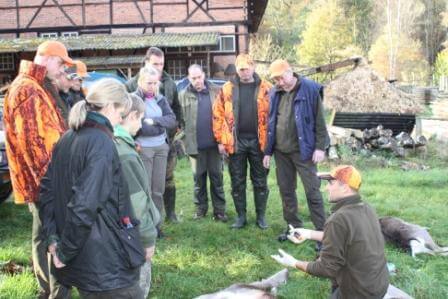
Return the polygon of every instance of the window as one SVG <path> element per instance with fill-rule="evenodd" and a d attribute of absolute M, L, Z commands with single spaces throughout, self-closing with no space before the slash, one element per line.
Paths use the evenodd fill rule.
<path fill-rule="evenodd" d="M 63 37 L 78 37 L 78 32 L 62 32 L 61 35 Z"/>
<path fill-rule="evenodd" d="M 14 54 L 10 53 L 1 53 L 0 56 L 0 71 L 14 71 L 15 67 L 14 60 Z"/>
<path fill-rule="evenodd" d="M 40 33 L 40 37 L 45 38 L 56 38 L 58 37 L 58 33 L 56 32 L 50 32 L 46 33 Z"/>
<path fill-rule="evenodd" d="M 218 45 L 216 46 L 214 52 L 234 52 L 236 51 L 235 36 L 233 35 L 222 35 L 220 37 Z"/>
<path fill-rule="evenodd" d="M 173 80 L 177 80 L 181 79 L 186 76 L 187 72 L 187 68 L 185 65 L 185 61 L 183 60 L 171 60 L 171 59 L 167 61 L 167 69 L 168 73 L 172 76 Z"/>
<path fill-rule="evenodd" d="M 205 59 L 198 58 L 196 59 L 192 59 L 189 61 L 189 65 L 196 64 L 200 65 L 202 67 L 203 71 L 207 76 L 208 72 L 208 67 L 207 60 Z"/>

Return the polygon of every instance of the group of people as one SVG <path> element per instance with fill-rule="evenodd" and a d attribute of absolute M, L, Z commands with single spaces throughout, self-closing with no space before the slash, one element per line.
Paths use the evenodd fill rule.
<path fill-rule="evenodd" d="M 77 287 L 82 298 L 146 298 L 149 292 L 151 277 L 151 260 L 154 254 L 156 238 L 165 236 L 161 225 L 165 220 L 176 223 L 174 171 L 176 164 L 176 150 L 172 142 L 176 133 L 184 132 L 184 144 L 191 163 L 194 181 L 195 220 L 205 217 L 208 211 L 207 176 L 210 182 L 210 194 L 214 220 L 227 222 L 223 177 L 223 156 L 227 158 L 231 184 L 231 192 L 237 216 L 231 227 L 240 230 L 247 225 L 246 181 L 248 164 L 252 183 L 257 227 L 267 229 L 266 210 L 269 193 L 267 178 L 272 156 L 275 160 L 277 182 L 280 192 L 286 229 L 278 238 L 299 243 L 306 239 L 314 239 L 321 258 L 311 263 L 298 261 L 283 251 L 273 258 L 284 265 L 295 267 L 309 273 L 332 278 L 336 282 L 333 294 L 337 298 L 381 298 L 384 283 L 388 282 L 385 270 L 384 245 L 373 210 L 359 198 L 358 190 L 361 180 L 358 171 L 350 166 L 345 166 L 324 177 L 317 175 L 317 164 L 324 160 L 329 140 L 324 118 L 322 99 L 323 89 L 320 84 L 295 74 L 286 60 L 275 60 L 268 69 L 275 86 L 255 73 L 255 63 L 248 54 L 239 54 L 235 61 L 237 76 L 220 87 L 207 80 L 202 66 L 195 64 L 188 68 L 189 84 L 178 93 L 175 82 L 164 70 L 164 52 L 154 46 L 148 49 L 140 72 L 124 85 L 113 79 L 102 79 L 91 86 L 85 96 L 81 88 L 82 81 L 88 74 L 84 63 L 70 59 L 64 45 L 56 41 L 46 41 L 39 46 L 33 62 L 22 60 L 18 75 L 9 88 L 4 105 L 4 118 L 7 140 L 7 152 L 16 203 L 28 203 L 33 217 L 32 248 L 34 269 L 39 284 L 40 298 L 70 298 L 70 287 Z M 303 229 L 303 223 L 299 216 L 296 192 L 298 173 L 301 178 L 315 231 Z M 334 214 L 326 220 L 320 186 L 322 178 L 329 179 L 330 202 L 335 202 Z"/>

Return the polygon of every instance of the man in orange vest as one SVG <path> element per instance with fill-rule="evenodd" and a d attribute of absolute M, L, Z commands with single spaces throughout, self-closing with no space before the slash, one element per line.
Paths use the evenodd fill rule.
<path fill-rule="evenodd" d="M 69 290 L 63 286 L 58 284 L 50 271 L 47 255 L 47 245 L 42 229 L 42 224 L 39 218 L 39 203 L 38 198 L 41 179 L 45 173 L 51 157 L 53 147 L 66 130 L 66 125 L 54 98 L 44 86 L 46 81 L 55 81 L 64 71 L 65 65 L 72 65 L 73 61 L 68 55 L 67 50 L 63 44 L 57 41 L 44 41 L 38 48 L 33 62 L 22 60 L 20 64 L 19 74 L 12 83 L 5 98 L 4 107 L 4 122 L 7 142 L 6 149 L 14 194 L 15 204 L 28 204 L 33 217 L 32 240 L 32 254 L 34 270 L 39 286 L 39 298 L 63 298 L 69 296 Z"/>
<path fill-rule="evenodd" d="M 269 107 L 269 91 L 271 87 L 270 83 L 262 79 L 256 74 L 254 61 L 246 54 L 240 54 L 236 59 L 235 64 L 237 71 L 237 77 L 233 80 L 226 82 L 218 95 L 213 107 L 213 129 L 220 153 L 229 157 L 229 170 L 231 179 L 232 195 L 238 217 L 231 228 L 241 229 L 247 224 L 246 213 L 246 175 L 248 162 L 250 167 L 250 177 L 253 185 L 256 214 L 256 224 L 260 228 L 265 230 L 268 226 L 265 220 L 265 213 L 268 196 L 267 177 L 267 171 L 263 166 L 263 152 L 266 145 Z"/>

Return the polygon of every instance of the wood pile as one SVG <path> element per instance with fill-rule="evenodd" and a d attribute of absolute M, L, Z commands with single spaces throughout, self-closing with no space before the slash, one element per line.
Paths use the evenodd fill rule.
<path fill-rule="evenodd" d="M 424 136 L 419 136 L 414 139 L 406 132 L 402 132 L 394 137 L 391 129 L 384 129 L 382 125 L 380 125 L 375 128 L 362 130 L 364 131 L 333 126 L 329 126 L 328 129 L 330 136 L 330 141 L 329 158 L 332 160 L 339 158 L 338 151 L 338 146 L 344 145 L 351 149 L 352 152 L 357 153 L 364 153 L 364 154 L 378 150 L 382 150 L 390 152 L 399 157 L 404 157 L 419 148 L 424 148 L 418 150 L 425 152 L 427 141 Z"/>
<path fill-rule="evenodd" d="M 325 86 L 324 97 L 324 104 L 326 108 L 334 109 L 338 112 L 375 112 L 415 114 L 423 110 L 423 106 L 421 102 L 418 98 L 399 89 L 392 84 L 388 82 L 365 63 L 361 63 L 359 66 L 348 72 L 340 75 Z"/>

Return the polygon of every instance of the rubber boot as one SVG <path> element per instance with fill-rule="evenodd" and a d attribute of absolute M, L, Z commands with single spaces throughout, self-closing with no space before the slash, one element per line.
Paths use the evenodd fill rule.
<path fill-rule="evenodd" d="M 265 216 L 267 202 L 269 190 L 254 190 L 254 197 L 256 212 L 257 216 L 256 221 L 257 226 L 261 229 L 266 229 L 268 228 L 268 224 L 266 223 Z"/>
<path fill-rule="evenodd" d="M 234 193 L 233 196 L 234 203 L 237 214 L 238 215 L 235 221 L 232 225 L 231 228 L 236 229 L 240 229 L 244 227 L 247 223 L 246 212 L 246 200 L 245 195 L 242 195 L 246 192 L 244 190 L 238 194 Z"/>
<path fill-rule="evenodd" d="M 176 191 L 175 187 L 165 188 L 164 199 L 164 200 L 166 215 L 166 221 L 173 223 L 178 223 L 178 220 L 175 211 L 175 199 Z"/>

